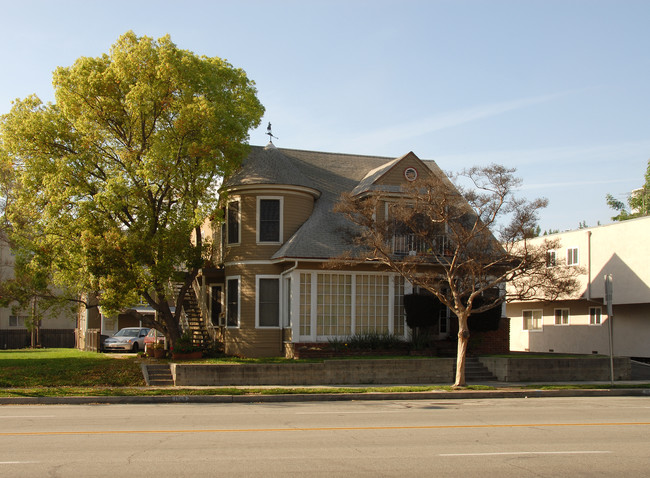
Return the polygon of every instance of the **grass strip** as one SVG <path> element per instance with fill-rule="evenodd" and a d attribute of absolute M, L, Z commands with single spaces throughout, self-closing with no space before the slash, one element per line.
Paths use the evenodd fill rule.
<path fill-rule="evenodd" d="M 205 396 L 216 395 L 281 395 L 312 394 L 339 394 L 362 393 L 394 393 L 440 391 L 452 391 L 452 386 L 433 386 L 361 387 L 310 387 L 306 388 L 266 387 L 262 388 L 250 387 L 190 388 L 150 388 L 128 387 L 49 387 L 27 388 L 10 388 L 0 389 L 0 397 L 47 397 L 130 396 L 194 396 L 201 395 Z M 466 387 L 464 390 L 494 390 L 494 387 L 479 385 Z"/>

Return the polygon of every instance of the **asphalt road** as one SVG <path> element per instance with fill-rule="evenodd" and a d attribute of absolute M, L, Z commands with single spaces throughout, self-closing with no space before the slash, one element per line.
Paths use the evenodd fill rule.
<path fill-rule="evenodd" d="M 0 406 L 0 477 L 128 477 L 179 477 L 283 477 L 302 476 L 335 477 L 450 476 L 513 477 L 648 476 L 650 472 L 650 397 L 610 397 L 602 398 L 531 398 L 527 399 L 384 401 L 222 404 Z"/>

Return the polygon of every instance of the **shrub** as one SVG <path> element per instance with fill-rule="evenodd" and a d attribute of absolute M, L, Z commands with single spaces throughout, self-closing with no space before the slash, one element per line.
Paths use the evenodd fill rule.
<path fill-rule="evenodd" d="M 176 342 L 174 346 L 173 351 L 175 353 L 183 354 L 190 353 L 201 350 L 201 349 L 193 344 L 192 338 L 189 332 L 185 332 Z"/>
<path fill-rule="evenodd" d="M 404 345 L 403 339 L 391 333 L 368 332 L 355 334 L 349 337 L 346 342 L 350 349 L 357 349 L 374 350 L 399 348 Z"/>

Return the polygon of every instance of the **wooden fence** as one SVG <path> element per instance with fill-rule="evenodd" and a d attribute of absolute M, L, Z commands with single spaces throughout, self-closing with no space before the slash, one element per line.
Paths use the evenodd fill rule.
<path fill-rule="evenodd" d="M 79 347 L 86 351 L 101 352 L 101 338 L 100 329 L 87 329 L 84 334 L 83 344 Z"/>
<path fill-rule="evenodd" d="M 73 329 L 40 329 L 40 338 L 41 346 L 47 348 L 75 348 L 75 334 Z M 24 328 L 19 330 L 0 330 L 0 348 L 5 349 L 18 349 L 30 347 L 31 343 L 31 333 Z"/>

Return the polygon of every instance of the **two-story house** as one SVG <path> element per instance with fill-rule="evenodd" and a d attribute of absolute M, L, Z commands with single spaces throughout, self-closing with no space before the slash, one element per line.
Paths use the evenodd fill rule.
<path fill-rule="evenodd" d="M 510 347 L 512 351 L 518 351 L 593 354 L 609 354 L 610 318 L 607 314 L 605 275 L 611 275 L 613 284 L 611 328 L 614 354 L 619 356 L 638 357 L 650 357 L 650 246 L 647 239 L 650 235 L 650 216 L 592 228 L 588 228 L 551 235 L 550 239 L 560 239 L 561 248 L 549 253 L 547 267 L 580 267 L 583 273 L 579 277 L 581 286 L 574 295 L 556 301 L 514 302 L 507 305 L 507 314 L 511 319 Z M 543 237 L 534 240 L 542 241 Z"/>
<path fill-rule="evenodd" d="M 332 210 L 342 193 L 371 194 L 374 189 L 393 190 L 398 194 L 402 185 L 428 174 L 445 176 L 435 162 L 422 160 L 412 153 L 396 158 L 278 149 L 271 143 L 265 147 L 253 147 L 239 170 L 222 185 L 224 223 L 212 231 L 216 252 L 213 260 L 216 267 L 203 269 L 195 288 L 213 339 L 223 342 L 226 353 L 247 356 L 291 356 L 297 347 L 369 332 L 389 333 L 406 338 L 410 335 L 405 320 L 403 297 L 412 290 L 402 277 L 377 264 L 367 263 L 343 268 L 333 267 L 330 261 L 342 255 L 350 246 L 345 233 L 349 225 L 342 215 Z M 413 254 L 418 252 L 407 236 L 395 239 L 395 254 Z M 454 333 L 447 317 L 438 322 L 440 340 Z M 505 333 L 507 352 L 507 326 L 501 333 Z"/>

